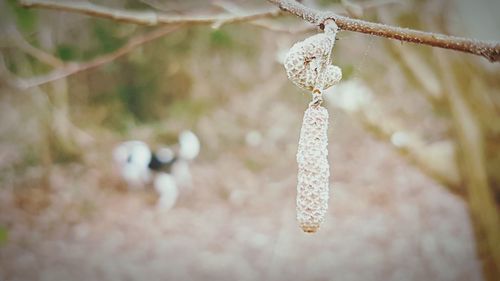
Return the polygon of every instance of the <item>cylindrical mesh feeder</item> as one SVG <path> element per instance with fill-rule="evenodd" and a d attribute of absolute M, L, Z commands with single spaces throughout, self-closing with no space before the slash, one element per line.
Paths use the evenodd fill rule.
<path fill-rule="evenodd" d="M 329 190 L 329 170 L 327 145 L 328 145 L 327 133 L 329 116 L 327 110 L 321 106 L 323 91 L 339 82 L 342 77 L 341 69 L 330 63 L 332 49 L 334 44 L 338 28 L 334 21 L 330 21 L 325 26 L 324 33 L 314 35 L 293 45 L 285 57 L 284 64 L 288 78 L 296 85 L 301 88 L 312 92 L 313 100 L 304 114 L 297 155 L 298 169 L 297 202 L 297 219 L 300 226 L 306 233 L 313 233 L 317 231 L 324 220 L 328 208 Z"/>
<path fill-rule="evenodd" d="M 325 108 L 321 106 L 310 105 L 305 112 L 299 142 L 297 155 L 298 171 L 297 200 L 296 210 L 299 225 L 306 233 L 313 233 L 317 231 L 324 220 L 328 208 L 329 190 L 329 175 L 328 152 L 327 148 L 328 144 L 327 134 L 329 114 Z"/>

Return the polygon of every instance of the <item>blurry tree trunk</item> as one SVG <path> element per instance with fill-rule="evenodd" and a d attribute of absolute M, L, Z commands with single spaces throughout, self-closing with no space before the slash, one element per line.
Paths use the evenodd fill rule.
<path fill-rule="evenodd" d="M 49 139 L 50 133 L 49 127 L 51 116 L 50 102 L 47 95 L 38 86 L 27 90 L 30 96 L 34 105 L 33 110 L 33 115 L 38 122 L 39 144 L 40 149 L 38 151 L 38 158 L 42 167 L 41 180 L 40 187 L 45 188 L 50 187 L 50 177 L 53 160 L 50 151 Z M 19 74 L 24 75 L 33 75 L 32 65 L 26 53 L 17 53 L 9 58 L 19 67 Z"/>
<path fill-rule="evenodd" d="M 500 265 L 500 223 L 498 215 L 498 211 L 492 190 L 489 184 L 486 166 L 484 136 L 478 118 L 465 98 L 463 93 L 457 85 L 460 83 L 458 79 L 452 75 L 452 69 L 455 69 L 448 58 L 441 55 L 439 55 L 443 76 L 445 92 L 449 105 L 451 113 L 459 150 L 457 151 L 461 173 L 463 178 L 463 183 L 466 189 L 467 197 L 471 215 L 475 224 L 476 232 L 476 236 L 485 238 L 476 240 L 485 242 L 483 243 L 478 243 L 478 249 L 483 260 L 486 274 L 489 280 L 495 280 L 500 274 L 498 266 Z"/>
<path fill-rule="evenodd" d="M 79 143 L 78 143 L 74 126 L 70 121 L 68 101 L 68 88 L 66 79 L 61 79 L 51 83 L 52 92 L 50 93 L 51 101 L 52 101 L 51 106 L 48 130 L 50 131 L 48 142 L 51 155 L 57 160 L 69 160 L 79 158 L 82 152 L 82 149 Z"/>
<path fill-rule="evenodd" d="M 40 144 L 39 157 L 40 161 L 43 171 L 41 181 L 41 186 L 46 188 L 50 187 L 50 178 L 53 160 L 51 155 L 50 148 L 49 139 L 50 131 L 49 127 L 51 114 L 50 111 L 50 103 L 48 99 L 47 95 L 38 88 L 33 88 L 30 92 L 31 95 L 35 104 L 34 110 L 37 112 L 34 114 L 38 117 L 40 136 Z"/>
<path fill-rule="evenodd" d="M 78 138 L 79 135 L 86 136 L 70 122 L 70 114 L 68 100 L 68 87 L 66 79 L 60 79 L 49 83 L 50 90 L 47 93 L 51 102 L 49 111 L 50 115 L 47 121 L 49 122 L 45 127 L 48 131 L 47 142 L 51 158 L 57 161 L 65 161 L 77 159 L 82 155 L 82 141 Z M 38 34 L 41 47 L 45 50 L 52 50 L 55 48 L 54 35 L 55 31 L 45 28 L 41 26 Z"/>
<path fill-rule="evenodd" d="M 464 196 L 468 203 L 469 210 L 475 230 L 478 251 L 483 263 L 483 270 L 488 280 L 497 280 L 500 275 L 500 223 L 494 189 L 490 184 L 491 175 L 488 174 L 488 166 L 495 163 L 488 163 L 486 157 L 486 137 L 490 132 L 496 130 L 496 124 L 488 124 L 498 116 L 486 90 L 469 86 L 472 82 L 469 78 L 479 74 L 475 71 L 475 65 L 471 65 L 462 59 L 454 65 L 451 54 L 435 51 L 435 57 L 438 58 L 436 65 L 428 64 L 417 52 L 413 52 L 411 48 L 403 48 L 400 44 L 387 42 L 386 46 L 407 71 L 430 103 L 437 110 L 447 107 L 449 111 L 454 133 L 453 139 L 457 146 L 456 157 L 460 171 L 460 180 L 459 187 L 464 191 L 455 192 Z M 385 22 L 394 23 L 393 15 L 381 9 L 378 14 Z M 430 69 L 438 65 L 437 72 L 442 74 L 441 81 L 437 81 L 433 76 L 435 72 Z M 427 17 L 425 21 L 435 29 L 445 29 L 445 26 L 437 26 Z M 447 184 L 451 191 L 457 191 L 457 186 Z"/>

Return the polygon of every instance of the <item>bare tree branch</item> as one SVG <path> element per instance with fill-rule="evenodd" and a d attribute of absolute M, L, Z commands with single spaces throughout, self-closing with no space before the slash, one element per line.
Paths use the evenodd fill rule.
<path fill-rule="evenodd" d="M 276 8 L 254 13 L 240 13 L 234 14 L 200 17 L 178 16 L 172 16 L 155 12 L 135 12 L 100 6 L 89 2 L 77 2 L 73 1 L 63 2 L 39 0 L 27 1 L 21 1 L 21 5 L 28 7 L 35 7 L 59 10 L 83 14 L 136 24 L 152 25 L 167 24 L 167 27 L 161 28 L 147 34 L 132 38 L 122 47 L 113 52 L 84 63 L 69 63 L 45 75 L 25 79 L 21 78 L 16 79 L 16 84 L 18 88 L 25 89 L 41 85 L 108 63 L 122 56 L 143 44 L 159 38 L 177 29 L 182 25 L 193 24 L 212 24 L 212 27 L 217 28 L 225 24 L 256 20 L 266 18 L 277 16 L 283 13 L 280 9 Z M 259 27 L 271 29 L 282 32 L 295 32 L 294 30 L 276 27 L 268 25 L 264 23 L 255 23 Z M 308 30 L 302 29 L 297 30 L 297 32 L 304 32 Z"/>
<path fill-rule="evenodd" d="M 316 30 L 316 27 L 305 24 L 293 26 L 285 26 L 273 23 L 274 22 L 264 19 L 259 19 L 257 20 L 249 21 L 249 23 L 255 26 L 275 32 L 295 34 L 298 33 L 304 33 Z M 222 1 L 218 1 L 213 3 L 213 5 L 222 9 L 225 11 L 230 13 L 234 15 L 244 15 L 245 11 L 233 3 Z"/>
<path fill-rule="evenodd" d="M 54 67 L 61 67 L 63 64 L 62 60 L 30 44 L 13 25 L 7 29 L 6 34 L 13 42 L 16 46 L 28 54 L 32 56 L 40 61 L 45 63 Z"/>
<path fill-rule="evenodd" d="M 317 25 L 321 25 L 328 19 L 333 19 L 342 30 L 353 31 L 408 42 L 455 50 L 481 56 L 492 62 L 500 61 L 500 43 L 492 41 L 483 41 L 415 30 L 354 19 L 331 12 L 324 12 L 309 8 L 295 1 L 287 0 L 267 0 L 277 5 L 280 9 L 291 13 Z M 191 24 L 213 24 L 216 28 L 223 24 L 261 19 L 280 15 L 280 10 L 270 10 L 243 15 L 225 15 L 192 17 L 168 15 L 152 11 L 144 12 L 123 10 L 101 6 L 88 2 L 82 2 L 68 1 L 60 2 L 48 0 L 22 0 L 20 4 L 26 7 L 33 7 L 51 9 L 84 14 L 92 16 L 106 18 L 131 23 L 147 25 L 172 24 L 182 23 Z"/>
<path fill-rule="evenodd" d="M 295 1 L 285 0 L 267 0 L 277 5 L 283 10 L 291 13 L 305 20 L 317 25 L 321 25 L 328 19 L 333 19 L 340 29 L 368 34 L 408 42 L 442 48 L 455 50 L 481 56 L 487 59 L 491 62 L 496 62 L 500 60 L 500 43 L 491 41 L 482 41 L 471 39 L 421 31 L 397 27 L 355 19 L 343 16 L 330 12 L 323 12 L 305 6 Z"/>
<path fill-rule="evenodd" d="M 84 71 L 101 66 L 102 65 L 110 62 L 130 52 L 140 46 L 146 43 L 162 37 L 180 28 L 182 25 L 169 25 L 157 29 L 146 34 L 137 36 L 130 39 L 125 45 L 111 53 L 103 55 L 87 62 L 81 63 L 70 63 L 47 74 L 41 76 L 23 79 L 22 78 L 18 78 L 16 83 L 18 88 L 25 89 L 41 85 Z"/>
<path fill-rule="evenodd" d="M 282 25 L 274 24 L 273 22 L 269 21 L 261 20 L 257 20 L 259 21 L 253 21 L 249 24 L 255 25 L 254 26 L 269 30 L 270 31 L 282 33 L 297 34 L 311 32 L 317 30 L 313 27 L 309 26 L 295 26 L 287 27 Z"/>
<path fill-rule="evenodd" d="M 64 11 L 68 12 L 85 14 L 91 16 L 105 18 L 118 21 L 143 25 L 176 24 L 216 24 L 219 26 L 224 24 L 254 20 L 264 18 L 279 16 L 281 13 L 281 9 L 269 9 L 264 11 L 241 15 L 230 15 L 204 16 L 190 17 L 169 15 L 152 11 L 132 11 L 106 7 L 87 2 L 75 1 L 62 1 L 40 0 L 23 0 L 19 3 L 26 8 L 41 8 Z"/>

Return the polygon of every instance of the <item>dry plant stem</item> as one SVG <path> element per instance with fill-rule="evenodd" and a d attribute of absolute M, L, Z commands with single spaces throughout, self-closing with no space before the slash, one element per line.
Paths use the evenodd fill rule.
<path fill-rule="evenodd" d="M 169 15 L 152 11 L 131 11 L 115 8 L 111 8 L 94 4 L 89 2 L 73 1 L 28 0 L 23 0 L 19 3 L 26 8 L 41 8 L 64 11 L 68 12 L 85 14 L 91 16 L 104 18 L 129 23 L 144 25 L 177 24 L 216 24 L 219 26 L 224 24 L 247 21 L 270 17 L 279 16 L 282 12 L 278 9 L 274 9 L 242 15 L 230 15 L 202 16 L 194 17 Z"/>
<path fill-rule="evenodd" d="M 481 56 L 487 59 L 491 62 L 496 62 L 500 60 L 500 43 L 491 41 L 482 41 L 471 39 L 421 31 L 375 23 L 351 18 L 343 16 L 330 12 L 322 12 L 305 6 L 295 1 L 285 0 L 267 0 L 277 5 L 283 10 L 291 13 L 304 19 L 305 20 L 317 25 L 322 24 L 327 19 L 333 19 L 341 30 L 353 31 L 402 41 L 459 51 Z"/>
<path fill-rule="evenodd" d="M 162 37 L 180 28 L 182 25 L 171 25 L 159 28 L 149 33 L 132 38 L 122 47 L 111 53 L 103 55 L 85 63 L 72 63 L 48 73 L 48 74 L 36 77 L 24 79 L 19 79 L 17 86 L 22 89 L 26 89 L 48 83 L 84 71 L 97 67 L 110 62 L 130 52 L 140 46 L 146 43 Z"/>

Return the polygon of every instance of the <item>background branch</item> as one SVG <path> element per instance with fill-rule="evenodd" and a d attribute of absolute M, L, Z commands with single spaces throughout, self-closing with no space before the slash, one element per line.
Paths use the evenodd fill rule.
<path fill-rule="evenodd" d="M 268 0 L 272 3 L 278 5 L 280 9 L 300 17 L 307 21 L 319 25 L 327 19 L 333 19 L 342 30 L 358 32 L 407 42 L 460 51 L 481 56 L 492 62 L 500 61 L 500 43 L 491 41 L 483 41 L 415 30 L 355 19 L 329 12 L 324 12 L 309 8 L 296 1 L 286 0 Z M 47 0 L 24 0 L 19 3 L 25 7 L 31 7 L 51 9 L 84 14 L 92 16 L 106 18 L 119 21 L 144 25 L 175 24 L 183 23 L 188 24 L 213 24 L 216 28 L 223 24 L 261 19 L 280 15 L 279 9 L 241 15 L 196 16 L 198 17 L 175 16 L 151 11 L 144 12 L 124 10 L 106 7 L 87 2 L 79 2 L 71 1 L 59 2 Z"/>
<path fill-rule="evenodd" d="M 31 8 L 31 7 L 58 10 L 69 12 L 85 14 L 91 16 L 105 18 L 118 21 L 137 24 L 146 25 L 173 24 L 218 24 L 218 25 L 252 20 L 277 16 L 281 14 L 280 9 L 270 9 L 263 11 L 240 15 L 235 15 L 199 16 L 179 16 L 169 15 L 152 11 L 132 11 L 115 8 L 111 8 L 94 4 L 89 2 L 66 1 L 62 2 L 46 0 L 24 0 L 19 3 L 24 7 Z"/>
<path fill-rule="evenodd" d="M 500 43 L 491 41 L 482 41 L 471 39 L 421 31 L 375 23 L 351 18 L 343 16 L 330 12 L 322 12 L 305 6 L 295 1 L 285 0 L 269 0 L 269 2 L 276 4 L 282 9 L 302 18 L 307 21 L 319 25 L 327 19 L 333 19 L 340 29 L 368 34 L 403 41 L 459 51 L 481 56 L 492 62 L 500 61 Z"/>
<path fill-rule="evenodd" d="M 175 16 L 158 13 L 153 11 L 147 12 L 128 11 L 100 6 L 89 2 L 76 2 L 72 1 L 64 2 L 36 0 L 34 1 L 21 1 L 21 5 L 25 7 L 35 7 L 59 10 L 70 12 L 78 13 L 125 22 L 146 25 L 151 25 L 166 24 L 166 27 L 160 28 L 147 34 L 138 36 L 131 39 L 122 47 L 113 52 L 84 63 L 70 63 L 54 70 L 48 74 L 26 79 L 19 78 L 16 83 L 19 88 L 24 89 L 33 87 L 48 83 L 110 62 L 126 54 L 141 45 L 159 38 L 177 29 L 182 25 L 197 24 L 211 24 L 213 28 L 218 28 L 225 24 L 256 20 L 280 15 L 282 12 L 279 8 L 269 9 L 264 11 L 251 13 L 241 12 L 224 15 L 204 16 Z M 282 32 L 294 32 L 294 30 L 287 28 L 282 28 L 264 23 L 255 23 L 260 27 Z M 296 30 L 296 32 L 305 32 L 311 29 L 309 27 Z"/>
<path fill-rule="evenodd" d="M 24 89 L 42 85 L 71 75 L 97 67 L 110 62 L 130 52 L 140 46 L 144 44 L 159 38 L 180 28 L 181 25 L 170 25 L 168 26 L 162 27 L 146 34 L 137 36 L 130 39 L 125 45 L 111 53 L 103 55 L 87 62 L 83 63 L 70 63 L 45 75 L 24 79 L 18 78 L 17 87 Z"/>
<path fill-rule="evenodd" d="M 452 192 L 459 193 L 463 193 L 458 187 L 461 181 L 454 153 L 455 149 L 454 141 L 450 139 L 432 142 L 425 139 L 425 137 L 411 129 L 407 128 L 395 117 L 388 114 L 381 103 L 372 97 L 376 96 L 360 79 L 353 79 L 328 90 L 326 96 L 330 104 L 341 109 L 351 117 L 362 125 L 366 129 L 380 139 L 392 144 L 401 154 L 413 163 L 421 170 L 432 178 L 449 187 Z"/>
<path fill-rule="evenodd" d="M 467 189 L 467 197 L 471 213 L 475 220 L 478 231 L 477 235 L 484 237 L 484 245 L 478 245 L 479 249 L 489 254 L 486 258 L 493 261 L 492 270 L 498 274 L 500 269 L 498 266 L 500 263 L 500 220 L 498 213 L 498 207 L 495 201 L 488 177 L 486 164 L 485 145 L 484 133 L 478 118 L 474 113 L 470 105 L 465 98 L 468 95 L 458 86 L 461 82 L 446 69 L 453 69 L 452 61 L 449 56 L 437 56 L 443 77 L 443 81 L 445 92 L 450 108 L 456 136 L 457 142 L 460 148 L 458 154 L 461 172 L 463 176 L 465 185 Z"/>
<path fill-rule="evenodd" d="M 259 19 L 257 20 L 249 21 L 249 23 L 255 26 L 269 30 L 275 32 L 288 33 L 292 34 L 297 33 L 304 33 L 318 29 L 313 26 L 308 25 L 305 23 L 295 26 L 288 26 L 290 25 L 285 26 L 276 24 L 272 21 L 264 19 Z M 246 12 L 242 8 L 238 6 L 233 3 L 222 1 L 214 2 L 213 5 L 222 9 L 227 12 L 228 12 L 234 15 L 244 15 Z"/>
<path fill-rule="evenodd" d="M 7 30 L 6 35 L 16 46 L 28 54 L 32 56 L 42 62 L 55 67 L 60 67 L 63 65 L 63 61 L 51 54 L 30 44 L 14 26 L 10 26 Z"/>

